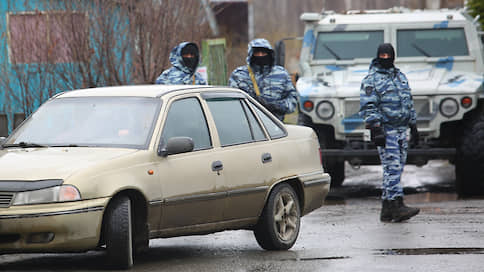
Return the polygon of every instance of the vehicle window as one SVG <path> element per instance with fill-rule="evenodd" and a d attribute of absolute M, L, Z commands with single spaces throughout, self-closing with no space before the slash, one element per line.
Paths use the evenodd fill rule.
<path fill-rule="evenodd" d="M 258 108 L 258 107 L 251 103 L 252 104 L 252 108 L 254 108 L 257 115 L 258 115 L 267 131 L 272 139 L 279 138 L 285 136 L 285 131 L 275 122 L 266 114 Z"/>
<path fill-rule="evenodd" d="M 328 59 L 345 60 L 357 58 L 374 58 L 376 50 L 379 44 L 383 43 L 383 31 L 350 31 L 346 32 L 318 32 L 313 59 L 317 60 Z"/>
<path fill-rule="evenodd" d="M 433 57 L 456 56 L 466 56 L 469 54 L 464 31 L 461 27 L 460 29 L 434 29 L 412 30 L 397 30 L 397 57 L 407 57 L 420 56 Z"/>
<path fill-rule="evenodd" d="M 253 113 L 245 102 L 241 101 L 242 104 L 248 118 L 250 127 L 251 127 L 252 132 L 254 140 L 258 141 L 267 139 L 266 138 L 262 128 L 260 124 L 255 117 Z"/>
<path fill-rule="evenodd" d="M 162 101 L 158 98 L 128 97 L 73 97 L 71 98 L 59 98 L 51 100 L 38 109 L 9 139 L 7 144 L 17 144 L 21 142 L 57 146 L 69 145 L 74 146 L 91 146 L 137 148 L 146 148 L 151 138 L 154 125 Z"/>
<path fill-rule="evenodd" d="M 254 141 L 248 119 L 247 120 L 246 113 L 242 105 L 240 99 L 227 99 L 219 99 L 207 100 L 207 103 L 213 116 L 216 125 L 222 147 L 223 146 L 246 143 Z"/>
<path fill-rule="evenodd" d="M 206 149 L 212 147 L 208 126 L 202 109 L 200 103 L 197 98 L 185 98 L 173 102 L 170 107 L 162 133 L 162 139 L 165 143 L 169 138 L 183 136 L 192 138 L 194 142 L 194 150 Z"/>

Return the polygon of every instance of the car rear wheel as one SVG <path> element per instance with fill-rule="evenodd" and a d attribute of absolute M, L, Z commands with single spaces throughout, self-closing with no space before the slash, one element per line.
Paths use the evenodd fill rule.
<path fill-rule="evenodd" d="M 133 252 L 132 225 L 131 202 L 127 196 L 123 196 L 113 199 L 108 209 L 105 228 L 107 256 L 111 267 L 119 269 L 127 269 L 133 267 Z"/>
<path fill-rule="evenodd" d="M 299 234 L 300 222 L 301 215 L 298 197 L 292 187 L 287 184 L 282 184 L 275 187 L 270 194 L 259 221 L 254 230 L 255 237 L 258 243 L 263 249 L 270 250 L 287 250 L 293 246 Z"/>

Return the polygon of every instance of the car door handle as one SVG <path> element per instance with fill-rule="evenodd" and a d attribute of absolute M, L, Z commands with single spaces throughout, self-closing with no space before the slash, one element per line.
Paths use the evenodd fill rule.
<path fill-rule="evenodd" d="M 267 163 L 272 161 L 272 157 L 270 153 L 265 153 L 263 154 L 262 155 L 262 163 Z"/>
<path fill-rule="evenodd" d="M 217 161 L 212 162 L 212 171 L 219 171 L 223 170 L 223 164 L 222 162 L 217 160 Z"/>

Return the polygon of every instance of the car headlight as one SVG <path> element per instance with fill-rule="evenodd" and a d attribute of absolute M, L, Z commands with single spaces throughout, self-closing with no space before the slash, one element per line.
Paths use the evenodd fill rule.
<path fill-rule="evenodd" d="M 448 118 L 449 118 L 457 114 L 459 107 L 458 103 L 455 99 L 451 98 L 446 98 L 442 100 L 440 104 L 440 111 L 442 115 Z"/>
<path fill-rule="evenodd" d="M 82 199 L 77 188 L 71 185 L 62 185 L 43 189 L 21 192 L 16 193 L 11 205 L 20 205 L 35 204 L 48 203 L 59 202 L 74 201 Z"/>
<path fill-rule="evenodd" d="M 328 101 L 323 101 L 319 103 L 316 108 L 316 112 L 319 118 L 324 119 L 322 120 L 327 120 L 332 118 L 335 112 L 334 107 L 332 103 Z"/>

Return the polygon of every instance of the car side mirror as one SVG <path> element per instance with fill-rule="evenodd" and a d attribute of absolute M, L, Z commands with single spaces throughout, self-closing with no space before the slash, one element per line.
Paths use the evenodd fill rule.
<path fill-rule="evenodd" d="M 165 157 L 169 155 L 184 153 L 188 152 L 193 151 L 194 147 L 194 143 L 191 137 L 173 137 L 169 139 L 168 140 L 165 145 L 160 145 L 162 146 L 158 151 L 158 155 Z"/>
<path fill-rule="evenodd" d="M 0 145 L 3 145 L 4 141 L 5 143 L 6 137 L 1 136 L 0 139 Z"/>

